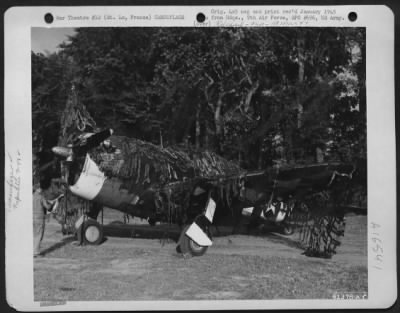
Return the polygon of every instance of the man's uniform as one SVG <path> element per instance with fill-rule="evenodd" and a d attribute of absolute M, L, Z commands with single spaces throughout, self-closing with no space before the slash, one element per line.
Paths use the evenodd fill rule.
<path fill-rule="evenodd" d="M 56 202 L 56 197 L 61 193 L 55 190 L 51 187 L 45 191 L 39 187 L 33 194 L 33 224 L 34 252 L 34 256 L 40 255 L 40 248 L 41 242 L 43 238 L 45 227 L 45 222 L 47 211 L 51 211 Z M 48 200 L 53 199 L 55 200 Z"/>
<path fill-rule="evenodd" d="M 46 200 L 43 195 L 43 191 L 39 187 L 33 194 L 33 222 L 34 244 L 34 256 L 40 255 L 40 245 L 43 238 L 45 226 L 45 219 L 47 207 L 46 206 Z"/>

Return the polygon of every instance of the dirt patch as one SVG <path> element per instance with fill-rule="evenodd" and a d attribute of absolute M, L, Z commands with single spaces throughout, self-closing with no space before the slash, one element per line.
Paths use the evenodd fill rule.
<path fill-rule="evenodd" d="M 73 237 L 63 237 L 59 232 L 60 226 L 51 220 L 47 226 L 42 248 L 48 253 L 42 258 L 34 260 L 34 295 L 36 301 L 46 301 L 63 300 L 71 301 L 118 300 L 216 300 L 249 299 L 302 299 L 331 298 L 334 292 L 339 290 L 363 292 L 367 290 L 367 232 L 365 216 L 352 216 L 347 219 L 345 236 L 337 254 L 331 259 L 310 258 L 302 255 L 302 251 L 296 243 L 296 234 L 286 237 L 273 233 L 260 236 L 235 235 L 215 237 L 213 245 L 203 257 L 185 259 L 174 250 L 176 245 L 173 240 L 109 237 L 101 246 L 75 246 L 71 244 Z"/>

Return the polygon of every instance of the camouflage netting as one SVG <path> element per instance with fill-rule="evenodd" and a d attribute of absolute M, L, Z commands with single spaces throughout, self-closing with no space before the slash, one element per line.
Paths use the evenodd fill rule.
<path fill-rule="evenodd" d="M 79 100 L 74 86 L 72 86 L 70 95 L 69 96 L 64 110 L 62 113 L 60 121 L 61 131 L 58 144 L 61 146 L 65 146 L 72 143 L 73 139 L 77 134 L 85 132 L 93 132 L 96 128 L 96 124 L 84 105 Z"/>
<path fill-rule="evenodd" d="M 74 86 L 72 86 L 65 108 L 61 115 L 60 122 L 61 129 L 58 144 L 60 146 L 67 146 L 68 144 L 72 144 L 73 140 L 76 136 L 85 132 L 91 132 L 96 130 L 96 124 L 84 105 L 79 101 L 77 93 Z M 74 224 L 76 220 L 83 211 L 87 211 L 90 209 L 91 203 L 75 196 L 68 191 L 66 191 L 63 199 L 60 204 L 59 210 L 57 211 L 56 218 L 62 226 L 63 232 L 68 233 L 74 232 Z M 61 163 L 61 171 L 63 176 L 65 177 L 67 169 L 65 168 L 65 164 Z"/>
<path fill-rule="evenodd" d="M 170 147 L 162 148 L 151 143 L 125 137 L 111 136 L 112 146 L 107 149 L 104 145 L 90 151 L 90 155 L 96 162 L 109 178 L 119 178 L 124 182 L 122 187 L 136 193 L 141 194 L 150 188 L 156 191 L 152 194 L 157 212 L 164 217 L 164 221 L 172 222 L 183 221 L 188 215 L 190 193 L 200 177 L 210 179 L 210 183 L 219 183 L 221 194 L 229 195 L 231 190 L 238 190 L 231 185 L 236 184 L 237 179 L 229 180 L 229 176 L 245 173 L 239 166 L 211 152 L 206 151 L 189 154 L 181 150 Z M 96 131 L 96 124 L 85 107 L 78 99 L 75 89 L 72 89 L 61 118 L 61 131 L 59 145 L 64 146 L 71 144 L 82 133 Z M 70 230 L 79 212 L 90 210 L 91 204 L 68 193 L 61 206 L 58 219 L 65 226 Z"/>
<path fill-rule="evenodd" d="M 352 177 L 354 172 L 354 168 L 347 166 L 338 166 L 339 172 L 334 168 L 326 167 L 325 169 L 317 171 L 306 179 L 310 184 L 302 187 L 309 192 L 297 198 L 297 208 L 289 218 L 289 222 L 295 223 L 299 231 L 299 239 L 305 250 L 304 254 L 308 256 L 329 258 L 336 253 L 336 249 L 341 243 L 341 239 L 344 235 L 345 225 L 345 207 L 348 202 L 353 190 Z M 316 184 L 318 188 L 311 189 L 312 184 Z"/>
<path fill-rule="evenodd" d="M 193 189 L 199 184 L 206 184 L 208 189 L 213 190 L 214 198 L 224 202 L 229 205 L 232 198 L 239 195 L 239 177 L 244 175 L 245 171 L 236 164 L 221 157 L 212 152 L 206 151 L 188 153 L 182 150 L 171 147 L 163 148 L 151 143 L 132 138 L 113 136 L 110 139 L 112 146 L 107 149 L 100 147 L 89 154 L 109 178 L 117 178 L 123 181 L 122 187 L 133 193 L 139 194 L 142 199 L 148 190 L 152 190 L 151 197 L 155 198 L 148 202 L 153 202 L 156 209 L 156 215 L 160 217 L 162 221 L 172 223 L 184 223 L 202 212 L 204 203 L 196 205 L 190 202 Z"/>
<path fill-rule="evenodd" d="M 234 175 L 239 175 L 245 172 L 235 163 L 225 159 L 212 152 L 207 151 L 188 153 L 172 147 L 162 148 L 151 143 L 132 138 L 114 136 L 110 138 L 112 145 L 115 147 L 112 153 L 103 152 L 101 148 L 91 154 L 98 163 L 107 176 L 131 180 L 136 185 L 152 185 L 157 184 L 162 185 L 173 182 L 194 179 L 198 177 L 205 179 L 213 179 L 227 177 Z"/>
<path fill-rule="evenodd" d="M 344 236 L 345 220 L 344 214 L 341 213 L 339 206 L 337 210 L 327 211 L 325 207 L 331 207 L 329 196 L 327 192 L 322 192 L 309 197 L 298 204 L 302 208 L 298 208 L 289 218 L 289 221 L 293 222 L 297 227 L 299 231 L 299 239 L 305 250 L 304 254 L 308 256 L 329 258 L 336 253 L 336 249 L 341 243 L 341 237 Z"/>

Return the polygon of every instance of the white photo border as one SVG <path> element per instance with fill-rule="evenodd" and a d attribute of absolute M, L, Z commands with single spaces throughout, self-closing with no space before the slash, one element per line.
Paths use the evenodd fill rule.
<path fill-rule="evenodd" d="M 5 143 L 6 255 L 6 292 L 9 305 L 19 310 L 39 311 L 92 310 L 140 310 L 267 309 L 389 308 L 397 299 L 396 248 L 396 179 L 394 73 L 394 14 L 387 6 L 291 6 L 289 8 L 334 9 L 342 20 L 312 22 L 294 27 L 366 27 L 366 69 L 368 186 L 368 300 L 362 300 L 286 300 L 202 301 L 113 301 L 99 302 L 87 301 L 67 302 L 61 305 L 42 306 L 33 300 L 32 221 L 31 214 L 32 196 L 31 79 L 31 27 L 37 27 L 123 27 L 142 26 L 161 27 L 165 26 L 194 27 L 244 26 L 234 22 L 224 25 L 208 19 L 213 9 L 247 8 L 251 10 L 256 8 L 265 9 L 283 8 L 280 6 L 139 6 L 125 7 L 119 6 L 99 7 L 14 7 L 7 10 L 4 17 L 5 25 L 4 46 L 5 86 L 4 111 Z M 131 11 L 138 15 L 158 14 L 163 15 L 184 15 L 183 19 L 160 19 L 124 21 L 115 20 L 109 21 L 69 19 L 60 20 L 56 18 L 50 26 L 44 21 L 44 14 L 51 13 L 55 16 L 86 16 L 110 14 L 117 16 Z M 374 267 L 376 254 L 373 246 L 376 236 L 374 225 L 379 225 L 379 239 L 382 243 L 384 253 L 381 271 Z M 12 193 L 7 181 L 12 175 L 17 180 L 20 188 L 18 194 Z M 347 17 L 350 11 L 358 12 L 358 19 L 352 23 Z M 203 24 L 196 22 L 196 15 L 200 12 L 206 15 L 206 20 Z M 280 27 L 276 25 L 264 25 L 270 27 Z"/>

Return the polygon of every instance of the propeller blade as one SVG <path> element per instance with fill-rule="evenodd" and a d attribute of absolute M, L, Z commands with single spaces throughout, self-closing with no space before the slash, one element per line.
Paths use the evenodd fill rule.
<path fill-rule="evenodd" d="M 90 150 L 98 146 L 105 140 L 113 134 L 113 129 L 106 129 L 106 130 L 93 134 L 86 138 L 82 139 L 76 144 L 72 147 L 66 147 L 56 146 L 52 148 L 53 153 L 70 161 L 72 161 L 74 156 L 81 156 L 86 154 Z"/>
<path fill-rule="evenodd" d="M 52 148 L 53 153 L 60 157 L 67 158 L 72 156 L 73 152 L 72 148 L 56 146 Z"/>
<path fill-rule="evenodd" d="M 106 130 L 96 133 L 86 138 L 85 138 L 84 142 L 80 145 L 74 146 L 73 149 L 74 154 L 79 155 L 83 155 L 87 153 L 90 150 L 98 146 L 105 140 L 113 134 L 113 130 L 111 129 L 106 129 Z"/>

